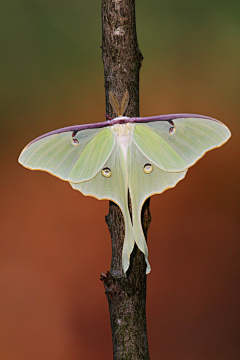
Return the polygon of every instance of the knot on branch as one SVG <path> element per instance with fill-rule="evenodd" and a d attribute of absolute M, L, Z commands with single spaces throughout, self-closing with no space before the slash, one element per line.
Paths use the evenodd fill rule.
<path fill-rule="evenodd" d="M 101 273 L 100 276 L 100 280 L 103 281 L 104 286 L 106 295 L 108 300 L 110 301 L 117 297 L 118 298 L 123 295 L 124 295 L 124 289 L 122 285 L 114 278 L 111 275 L 109 271 L 106 272 L 108 273 Z"/>

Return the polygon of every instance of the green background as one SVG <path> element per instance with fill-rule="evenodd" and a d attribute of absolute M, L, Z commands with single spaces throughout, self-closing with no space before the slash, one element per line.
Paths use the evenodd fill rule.
<path fill-rule="evenodd" d="M 1 212 L 3 315 L 3 360 L 58 360 L 93 359 L 106 360 L 112 358 L 110 322 L 107 303 L 99 274 L 110 269 L 111 255 L 110 236 L 103 217 L 108 213 L 108 202 L 86 197 L 75 191 L 66 183 L 45 173 L 28 171 L 17 163 L 18 154 L 30 140 L 53 129 L 76 124 L 104 121 L 105 104 L 103 68 L 101 57 L 101 0 L 52 0 L 4 0 L 0 4 L 2 53 L 1 61 Z M 173 360 L 234 360 L 238 358 L 239 312 L 239 224 L 237 214 L 239 200 L 240 58 L 240 2 L 227 0 L 166 0 L 136 0 L 136 16 L 138 40 L 144 59 L 140 75 L 140 116 L 185 112 L 207 115 L 223 121 L 232 130 L 232 137 L 226 145 L 209 153 L 189 171 L 186 178 L 174 189 L 153 197 L 151 201 L 152 222 L 148 234 L 149 258 L 153 270 L 148 277 L 147 319 L 150 354 L 152 359 Z"/>

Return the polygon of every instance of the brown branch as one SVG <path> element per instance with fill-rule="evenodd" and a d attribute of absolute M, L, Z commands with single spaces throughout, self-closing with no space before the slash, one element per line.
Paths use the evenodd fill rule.
<path fill-rule="evenodd" d="M 112 333 L 114 359 L 149 359 L 146 325 L 146 265 L 143 253 L 135 246 L 131 256 L 130 266 L 125 276 L 122 267 L 122 252 L 125 229 L 125 225 L 121 211 L 117 205 L 110 201 L 109 213 L 106 218 L 112 241 L 112 256 L 111 271 L 101 275 L 101 279 L 104 283 L 105 290 L 109 305 Z M 105 80 L 106 114 L 112 117 L 116 116 L 109 102 L 109 94 L 111 90 L 120 104 L 126 90 L 129 92 L 129 104 L 125 115 L 130 117 L 139 116 L 139 71 L 143 57 L 138 47 L 135 20 L 135 0 L 102 0 L 102 52 Z M 149 200 L 143 205 L 142 216 L 142 223 L 145 236 L 150 223 Z"/>

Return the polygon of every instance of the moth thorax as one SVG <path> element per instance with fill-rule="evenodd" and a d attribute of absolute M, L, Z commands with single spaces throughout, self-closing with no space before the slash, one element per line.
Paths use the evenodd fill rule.
<path fill-rule="evenodd" d="M 116 137 L 117 143 L 120 148 L 123 155 L 124 160 L 127 164 L 127 154 L 129 145 L 132 139 L 132 134 L 134 125 L 130 123 L 125 123 L 127 124 L 115 124 L 112 128 L 112 130 L 113 132 Z"/>
<path fill-rule="evenodd" d="M 116 135 L 121 137 L 122 136 L 127 136 L 127 137 L 132 134 L 133 126 L 134 125 L 130 123 L 127 123 L 123 124 L 116 124 L 112 126 L 112 130 L 114 133 Z"/>

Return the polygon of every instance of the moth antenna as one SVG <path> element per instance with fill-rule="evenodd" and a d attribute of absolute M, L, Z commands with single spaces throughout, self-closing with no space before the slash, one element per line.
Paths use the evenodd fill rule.
<path fill-rule="evenodd" d="M 120 114 L 120 106 L 118 100 L 115 95 L 114 95 L 112 91 L 110 91 L 109 96 L 109 101 L 114 111 L 117 115 L 119 118 Z"/>
<path fill-rule="evenodd" d="M 121 104 L 119 111 L 120 112 L 120 116 L 123 116 L 128 106 L 129 102 L 129 94 L 128 90 L 126 90 L 122 99 Z"/>

